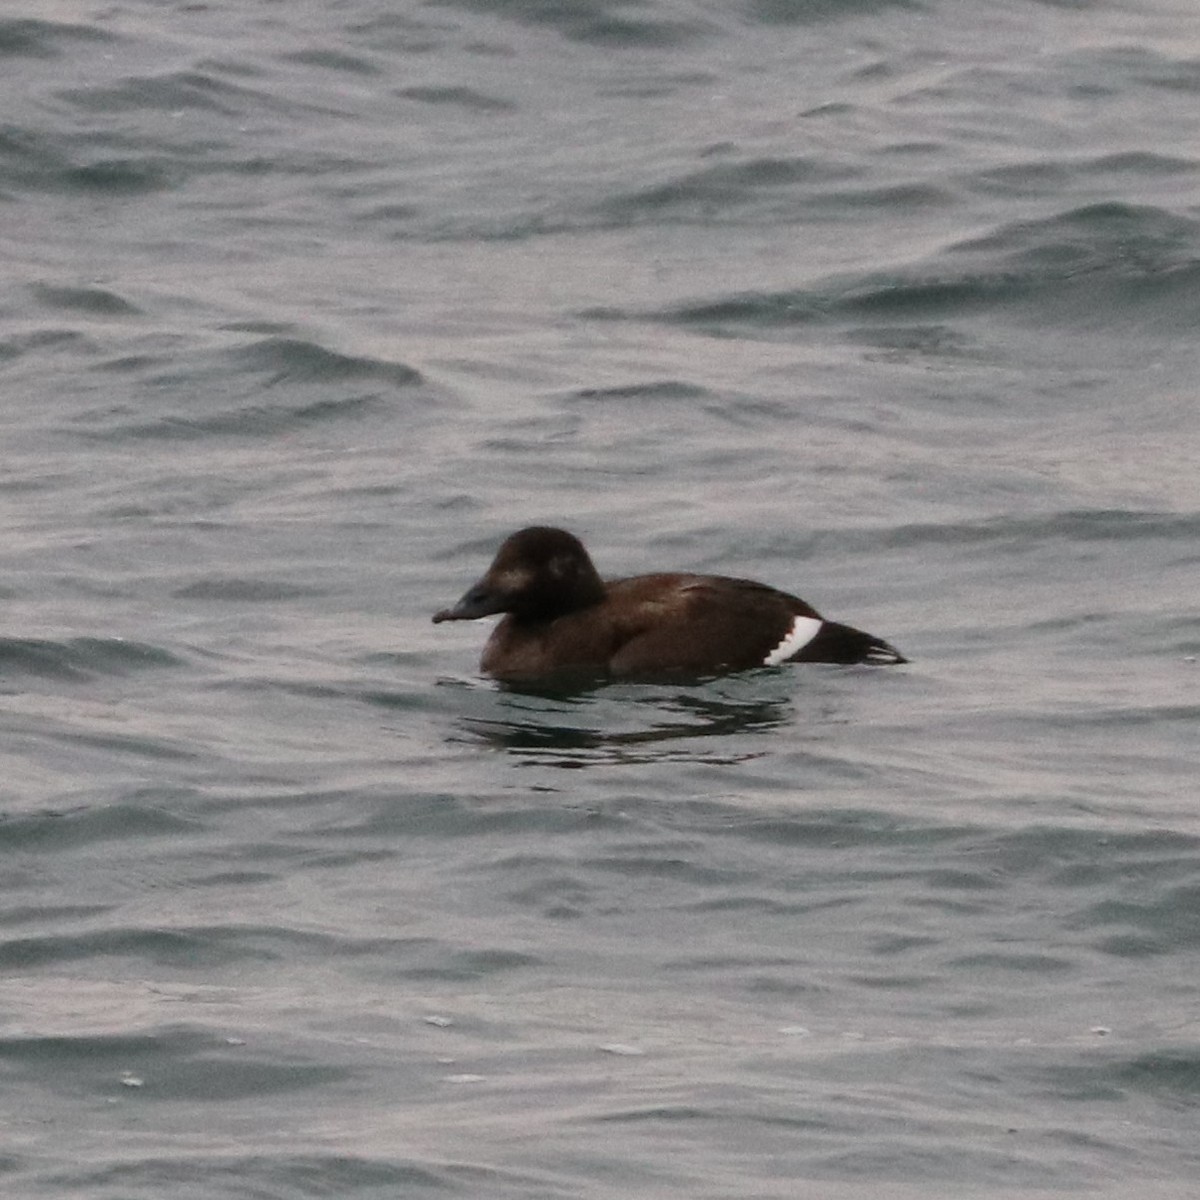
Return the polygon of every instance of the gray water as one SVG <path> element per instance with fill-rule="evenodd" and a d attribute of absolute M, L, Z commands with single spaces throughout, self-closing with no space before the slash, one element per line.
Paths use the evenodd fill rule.
<path fill-rule="evenodd" d="M 10 3 L 0 17 L 0 394 L 3 398 L 0 859 L 0 1192 L 16 1198 L 509 1197 L 531 1200 L 1200 1195 L 1200 808 L 1197 778 L 1200 518 L 1200 12 L 1190 0 L 644 0 Z M 611 575 L 674 568 L 760 577 L 900 646 L 908 667 L 773 669 L 691 686 L 622 685 L 551 697 L 501 690 L 477 674 L 485 626 L 429 623 L 481 572 L 503 535 L 532 520 L 567 525 Z"/>

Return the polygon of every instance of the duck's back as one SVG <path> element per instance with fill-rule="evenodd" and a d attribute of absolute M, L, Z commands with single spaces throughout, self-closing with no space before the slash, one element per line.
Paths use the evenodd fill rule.
<path fill-rule="evenodd" d="M 650 676 L 672 673 L 710 674 L 784 662 L 788 655 L 772 658 L 792 640 L 800 647 L 823 623 L 814 609 L 798 598 L 755 581 L 716 576 L 675 573 L 629 577 L 605 583 L 605 598 L 596 605 L 543 622 L 524 622 L 508 617 L 497 627 L 484 653 L 483 670 L 499 677 L 533 676 L 563 670 L 585 670 L 620 676 Z"/>

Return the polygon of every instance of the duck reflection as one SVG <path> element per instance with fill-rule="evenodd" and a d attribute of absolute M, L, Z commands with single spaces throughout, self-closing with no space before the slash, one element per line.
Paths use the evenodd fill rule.
<path fill-rule="evenodd" d="M 700 686 L 578 684 L 569 689 L 505 685 L 478 695 L 478 711 L 460 714 L 457 722 L 461 738 L 511 753 L 525 763 L 573 768 L 616 762 L 647 762 L 670 759 L 710 763 L 731 763 L 755 758 L 766 751 L 747 741 L 747 735 L 763 734 L 794 721 L 792 694 L 776 680 L 759 677 L 755 682 L 745 677 L 716 679 Z"/>

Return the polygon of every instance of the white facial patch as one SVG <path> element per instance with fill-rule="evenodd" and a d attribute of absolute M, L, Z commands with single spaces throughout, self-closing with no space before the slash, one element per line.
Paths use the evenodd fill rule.
<path fill-rule="evenodd" d="M 795 617 L 789 630 L 782 640 L 765 658 L 762 665 L 767 666 L 778 665 L 786 661 L 812 641 L 822 626 L 824 621 L 800 615 Z"/>
<path fill-rule="evenodd" d="M 501 593 L 508 595 L 515 595 L 527 589 L 534 581 L 533 573 L 525 568 L 517 567 L 509 567 L 497 574 L 492 582 Z"/>

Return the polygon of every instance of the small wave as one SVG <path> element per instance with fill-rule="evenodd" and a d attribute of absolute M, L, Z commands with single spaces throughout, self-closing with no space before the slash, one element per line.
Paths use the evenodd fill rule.
<path fill-rule="evenodd" d="M 161 965 L 202 967 L 232 961 L 229 952 L 209 944 L 209 940 L 192 932 L 143 928 L 109 928 L 87 932 L 67 933 L 0 940 L 0 966 L 18 970 L 102 957 L 126 957 L 156 962 Z M 247 957 L 247 952 L 232 957 Z"/>
<path fill-rule="evenodd" d="M 986 545 L 995 556 L 1007 552 L 1025 554 L 1036 548 L 1092 542 L 1144 543 L 1149 539 L 1160 539 L 1172 545 L 1189 546 L 1200 534 L 1200 513 L 1174 513 L 1155 510 L 1097 509 L 1056 510 L 1020 515 L 885 525 L 827 526 L 808 532 L 800 545 L 789 538 L 767 538 L 763 549 L 773 549 L 779 559 L 811 554 L 828 545 L 839 554 L 871 553 L 889 550 L 917 550 L 934 546 L 975 550 Z M 1178 637 L 1187 633 L 1184 629 L 1173 634 Z"/>
<path fill-rule="evenodd" d="M 366 57 L 326 48 L 299 51 L 281 56 L 284 61 L 357 75 L 368 76 L 379 75 L 380 69 Z"/>
<path fill-rule="evenodd" d="M 147 925 L 113 925 L 97 929 L 0 939 L 0 967 L 23 968 L 97 958 L 128 957 L 177 968 L 200 969 L 226 964 L 291 959 L 306 953 L 322 959 L 337 956 L 383 956 L 392 961 L 398 957 L 423 960 L 429 951 L 429 939 L 375 938 L 351 938 L 270 925 L 256 926 L 230 924 L 171 928 Z M 435 954 L 445 958 L 446 948 L 437 942 Z"/>
<path fill-rule="evenodd" d="M 831 315 L 834 307 L 832 301 L 816 292 L 789 290 L 777 292 L 749 292 L 703 301 L 692 302 L 666 309 L 650 315 L 669 323 L 701 327 L 744 325 L 764 327 L 789 326 L 816 321 Z M 594 319 L 638 319 L 638 314 L 617 309 L 590 309 L 580 314 Z"/>
<path fill-rule="evenodd" d="M 750 0 L 746 7 L 747 15 L 756 22 L 767 25 L 806 25 L 877 14 L 891 8 L 901 8 L 922 11 L 927 7 L 918 0 Z"/>
<path fill-rule="evenodd" d="M 1136 1056 L 1116 1066 L 1114 1073 L 1127 1086 L 1136 1091 L 1164 1096 L 1193 1104 L 1200 1096 L 1200 1054 L 1193 1044 L 1179 1047 L 1170 1047 Z"/>
<path fill-rule="evenodd" d="M 1179 1105 L 1193 1106 L 1200 1097 L 1200 1056 L 1192 1045 L 1170 1046 L 1133 1055 L 1106 1055 L 1098 1061 L 1081 1065 L 1076 1062 L 1053 1064 L 1040 1068 L 1037 1073 L 1046 1088 L 1061 1100 L 1100 1099 L 1110 1103 L 1121 1100 L 1130 1092 Z"/>
<path fill-rule="evenodd" d="M 651 382 L 608 387 L 579 389 L 572 394 L 576 399 L 594 401 L 633 400 L 640 401 L 701 400 L 712 394 L 705 388 L 678 380 L 657 380 Z"/>
<path fill-rule="evenodd" d="M 1158 207 L 1111 202 L 1080 207 L 1040 220 L 1006 224 L 987 236 L 959 243 L 950 249 L 950 255 L 990 259 L 1005 273 L 1031 278 L 1059 278 L 1101 272 L 1141 275 L 1195 263 L 1200 256 L 1200 220 L 1180 216 Z"/>
<path fill-rule="evenodd" d="M 9 909 L 0 916 L 0 925 L 9 926 L 63 922 L 77 919 L 98 917 L 110 911 L 112 906 L 105 904 L 89 904 L 51 903 L 49 904 L 32 904 Z M 0 834 L 5 829 L 0 818 Z"/>
<path fill-rule="evenodd" d="M 845 179 L 858 173 L 850 168 L 812 158 L 760 158 L 743 162 L 719 164 L 632 192 L 608 198 L 597 207 L 599 213 L 623 226 L 643 219 L 660 222 L 666 218 L 685 219 L 727 218 L 730 212 L 757 208 L 759 218 L 776 221 L 798 209 L 795 187 Z"/>
<path fill-rule="evenodd" d="M 142 155 L 135 157 L 117 152 L 115 146 L 109 153 L 91 137 L 70 137 L 10 127 L 0 131 L 0 186 L 48 192 L 94 192 L 110 195 L 125 195 L 155 192 L 170 186 L 173 173 L 156 158 Z"/>
<path fill-rule="evenodd" d="M 142 315 L 140 309 L 114 292 L 96 287 L 70 287 L 35 284 L 31 289 L 34 295 L 42 304 L 59 310 L 84 313 L 101 317 Z"/>
<path fill-rule="evenodd" d="M 97 370 L 132 370 L 151 399 L 202 388 L 205 395 L 225 395 L 226 403 L 200 408 L 200 400 L 193 400 L 186 411 L 158 413 L 146 419 L 124 420 L 96 427 L 91 421 L 75 430 L 78 436 L 93 440 L 118 441 L 142 439 L 186 440 L 213 437 L 270 437 L 328 423 L 363 419 L 388 403 L 392 389 L 412 390 L 425 383 L 421 373 L 407 364 L 331 351 L 307 339 L 271 336 L 247 344 L 210 352 L 180 362 L 166 358 L 109 360 L 98 365 Z M 353 385 L 348 395 L 328 394 L 336 386 Z M 264 401 L 264 390 L 278 388 L 279 396 Z"/>
<path fill-rule="evenodd" d="M 877 536 L 887 545 L 895 547 L 936 544 L 949 545 L 970 545 L 1001 542 L 1018 542 L 1022 545 L 1049 540 L 1069 542 L 1092 541 L 1142 541 L 1150 536 L 1184 543 L 1200 534 L 1200 514 L 1179 514 L 1149 511 L 1087 509 L 1052 512 L 1022 517 L 1011 516 L 925 525 L 912 524 L 896 526 L 870 537 L 873 545 Z M 853 538 L 854 531 L 846 531 Z"/>
<path fill-rule="evenodd" d="M 114 85 L 67 88 L 58 93 L 59 97 L 83 110 L 107 113 L 138 111 L 149 109 L 177 113 L 190 110 L 236 116 L 244 112 L 249 103 L 265 103 L 269 98 L 244 87 L 221 80 L 210 73 L 192 70 L 160 75 L 127 78 Z"/>
<path fill-rule="evenodd" d="M 171 173 L 163 166 L 151 160 L 122 158 L 118 159 L 104 159 L 65 170 L 62 174 L 62 182 L 68 189 L 119 195 L 152 192 L 167 189 L 172 183 Z"/>
<path fill-rule="evenodd" d="M 150 644 L 116 638 L 81 637 L 63 641 L 15 638 L 0 638 L 0 670 L 6 674 L 17 672 L 62 679 L 85 679 L 100 675 L 121 675 L 140 670 L 176 667 L 182 665 L 182 660 L 167 650 Z"/>
<path fill-rule="evenodd" d="M 1100 155 L 1083 165 L 1082 169 L 1085 173 L 1101 175 L 1164 176 L 1183 174 L 1194 174 L 1200 170 L 1200 162 L 1148 151 L 1126 151 Z"/>
<path fill-rule="evenodd" d="M 243 577 L 212 578 L 201 580 L 179 589 L 173 593 L 176 598 L 194 600 L 212 600 L 241 603 L 270 603 L 323 595 L 322 590 L 273 580 L 256 579 Z"/>
<path fill-rule="evenodd" d="M 478 113 L 498 113 L 515 111 L 517 106 L 511 102 L 484 94 L 468 87 L 460 86 L 446 87 L 414 86 L 399 90 L 396 94 L 402 97 L 422 102 L 426 104 L 450 106 Z"/>
<path fill-rule="evenodd" d="M 714 166 L 654 185 L 606 199 L 575 221 L 575 225 L 625 228 L 637 224 L 737 224 L 778 226 L 810 221 L 817 215 L 829 215 L 842 220 L 850 209 L 878 209 L 893 215 L 906 210 L 922 212 L 954 203 L 948 190 L 921 182 L 846 187 L 844 181 L 861 175 L 861 170 L 832 161 L 768 158 Z"/>
<path fill-rule="evenodd" d="M 1005 225 L 988 236 L 953 245 L 929 263 L 897 271 L 831 278 L 808 287 L 766 292 L 744 292 L 680 304 L 649 312 L 610 308 L 585 310 L 581 315 L 594 319 L 664 321 L 719 335 L 735 330 L 742 337 L 759 330 L 766 334 L 811 324 L 859 320 L 899 322 L 961 319 L 984 312 L 1003 311 L 1016 319 L 1041 323 L 1101 325 L 1153 317 L 1166 324 L 1191 326 L 1200 301 L 1200 221 L 1151 207 L 1113 203 L 1077 208 L 1045 220 Z"/>
<path fill-rule="evenodd" d="M 171 416 L 148 422 L 124 424 L 99 435 L 102 440 L 151 439 L 181 440 L 200 439 L 215 436 L 247 436 L 266 437 L 333 420 L 359 416 L 375 407 L 376 397 L 351 397 L 344 400 L 324 400 L 305 405 L 288 405 L 270 406 L 255 404 L 220 411 L 204 417 Z"/>
<path fill-rule="evenodd" d="M 192 1190 L 199 1171 L 236 1194 L 269 1200 L 358 1195 L 409 1196 L 444 1195 L 548 1195 L 541 1175 L 521 1173 L 472 1162 L 375 1157 L 342 1149 L 329 1153 L 306 1151 L 234 1155 L 191 1152 L 176 1156 L 159 1152 L 97 1167 L 85 1166 L 45 1173 L 41 1178 L 47 1195 L 159 1195 Z"/>
<path fill-rule="evenodd" d="M 709 27 L 696 20 L 656 19 L 629 15 L 626 0 L 573 0 L 568 5 L 552 0 L 434 0 L 440 6 L 475 11 L 528 25 L 544 26 L 570 40 L 612 49 L 671 48 L 686 45 L 707 34 Z"/>
<path fill-rule="evenodd" d="M 53 22 L 30 17 L 16 18 L 0 18 L 0 56 L 47 58 L 57 57 L 73 48 L 68 44 L 77 42 L 110 43 L 116 40 L 112 35 L 93 26 L 66 22 Z"/>
<path fill-rule="evenodd" d="M 233 352 L 232 356 L 243 368 L 270 373 L 269 385 L 298 382 L 344 382 L 352 380 L 378 380 L 400 387 L 412 386 L 423 381 L 422 373 L 405 364 L 331 351 L 311 341 L 289 338 L 271 337 Z"/>
<path fill-rule="evenodd" d="M 194 832 L 194 825 L 157 806 L 127 802 L 123 803 L 83 807 L 65 812 L 40 812 L 0 818 L 0 846 L 26 851 L 37 850 L 56 853 L 66 848 L 108 841 L 173 836 Z"/>
<path fill-rule="evenodd" d="M 1104 154 L 1083 160 L 1055 159 L 1037 159 L 988 168 L 964 180 L 969 189 L 990 195 L 1011 196 L 1055 196 L 1068 190 L 1074 179 L 1110 182 L 1115 186 L 1181 175 L 1191 175 L 1200 170 L 1200 162 L 1146 151 L 1131 151 Z"/>
<path fill-rule="evenodd" d="M 120 1033 L 73 1035 L 12 1035 L 0 1037 L 0 1059 L 10 1062 L 47 1065 L 51 1063 L 80 1062 L 102 1063 L 107 1060 L 123 1065 L 132 1057 L 190 1054 L 203 1045 L 212 1041 L 211 1035 L 177 1027 L 149 1033 Z"/>
<path fill-rule="evenodd" d="M 1200 93 L 1200 59 L 1175 59 L 1145 51 L 1131 52 L 1131 73 L 1139 82 L 1171 92 Z"/>
<path fill-rule="evenodd" d="M 546 960 L 532 954 L 495 948 L 489 949 L 449 951 L 444 947 L 439 947 L 436 960 L 399 966 L 388 972 L 402 978 L 420 980 L 464 981 L 483 978 L 531 967 L 546 966 Z"/>
<path fill-rule="evenodd" d="M 188 1028 L 173 1027 L 145 1033 L 21 1036 L 0 1037 L 0 1060 L 11 1064 L 10 1069 L 56 1074 L 66 1072 L 103 1092 L 115 1094 L 129 1088 L 131 1078 L 139 1089 L 146 1084 L 157 1099 L 198 1099 L 226 1101 L 309 1088 L 343 1080 L 351 1074 L 349 1068 L 269 1061 L 219 1042 L 212 1035 Z"/>

